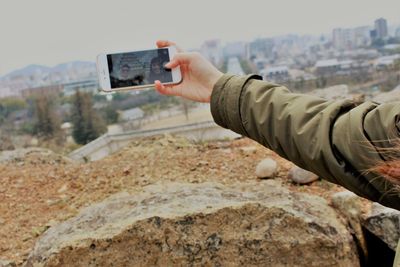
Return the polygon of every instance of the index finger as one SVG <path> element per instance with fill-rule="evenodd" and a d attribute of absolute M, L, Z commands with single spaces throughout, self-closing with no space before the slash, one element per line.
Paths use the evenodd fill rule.
<path fill-rule="evenodd" d="M 183 52 L 183 50 L 179 48 L 176 44 L 176 43 L 166 40 L 158 40 L 156 43 L 157 47 L 160 48 L 171 46 L 175 46 L 178 52 Z"/>

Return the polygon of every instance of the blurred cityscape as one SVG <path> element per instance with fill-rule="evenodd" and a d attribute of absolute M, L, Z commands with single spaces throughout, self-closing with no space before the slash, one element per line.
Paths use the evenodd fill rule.
<path fill-rule="evenodd" d="M 344 96 L 359 100 L 384 100 L 381 95 L 396 88 L 400 83 L 400 25 L 392 25 L 384 18 L 378 18 L 369 25 L 347 28 L 332 29 L 331 33 L 317 36 L 292 34 L 266 38 L 258 38 L 248 42 L 242 41 L 225 43 L 219 39 L 206 40 L 197 50 L 224 72 L 241 75 L 251 73 L 257 73 L 267 80 L 285 85 L 293 91 L 304 92 L 312 92 L 323 97 L 332 98 Z M 154 121 L 181 114 L 188 120 L 188 110 L 208 109 L 206 106 L 198 106 L 173 98 L 164 97 L 151 90 L 145 90 L 107 95 L 98 94 L 99 88 L 95 63 L 75 61 L 51 67 L 32 65 L 12 72 L 0 78 L 0 137 L 5 150 L 17 146 L 29 146 L 43 140 L 43 125 L 38 127 L 39 119 L 40 103 L 49 109 L 60 125 L 64 138 L 63 144 L 74 144 L 73 133 L 74 100 L 77 91 L 91 94 L 90 105 L 99 116 L 96 120 L 102 121 L 102 130 L 92 136 L 96 137 L 106 132 L 120 132 L 166 126 L 169 122 L 154 124 Z M 45 95 L 53 96 L 43 102 L 37 100 Z M 25 136 L 23 140 L 15 141 L 16 136 Z M 78 143 L 83 144 L 91 140 L 87 139 Z M 390 100 L 396 99 L 389 95 Z"/>

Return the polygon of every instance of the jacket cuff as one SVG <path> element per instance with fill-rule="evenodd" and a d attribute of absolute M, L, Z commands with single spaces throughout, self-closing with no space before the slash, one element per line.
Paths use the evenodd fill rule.
<path fill-rule="evenodd" d="M 262 80 L 262 77 L 258 75 L 237 76 L 228 74 L 225 74 L 218 80 L 214 86 L 211 97 L 210 106 L 211 104 L 211 112 L 215 122 L 222 127 L 230 129 L 235 132 L 242 135 L 247 135 L 246 131 L 243 126 L 240 111 L 240 101 L 242 93 L 245 89 L 246 85 L 249 80 L 254 79 Z"/>

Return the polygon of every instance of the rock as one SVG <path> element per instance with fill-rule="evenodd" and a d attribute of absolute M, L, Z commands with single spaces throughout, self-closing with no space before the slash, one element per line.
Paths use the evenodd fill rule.
<path fill-rule="evenodd" d="M 373 203 L 369 212 L 361 216 L 361 222 L 363 226 L 376 236 L 385 242 L 389 247 L 395 251 L 400 237 L 400 211 L 385 207 L 377 203 Z"/>
<path fill-rule="evenodd" d="M 16 266 L 15 262 L 7 260 L 1 259 L 0 260 L 0 267 L 14 267 Z"/>
<path fill-rule="evenodd" d="M 319 179 L 319 177 L 315 174 L 306 170 L 303 169 L 296 166 L 292 168 L 291 168 L 288 173 L 288 178 L 292 180 L 294 182 L 300 184 L 306 184 L 310 183 Z"/>
<path fill-rule="evenodd" d="M 40 237 L 24 266 L 265 266 L 359 266 L 356 246 L 350 232 L 338 217 L 337 213 L 322 198 L 302 193 L 294 193 L 283 187 L 273 180 L 252 183 L 225 185 L 214 183 L 191 184 L 187 183 L 158 183 L 145 187 L 142 192 L 132 195 L 118 195 L 82 210 L 79 215 L 49 229 Z"/>
<path fill-rule="evenodd" d="M 368 256 L 367 244 L 365 239 L 364 234 L 360 220 L 362 212 L 361 201 L 359 196 L 350 191 L 346 190 L 344 191 L 338 192 L 332 195 L 332 203 L 333 207 L 340 211 L 344 215 L 348 221 L 353 231 L 356 238 L 357 238 L 358 244 L 361 249 L 363 253 L 363 256 L 366 260 Z"/>
<path fill-rule="evenodd" d="M 266 158 L 259 162 L 257 166 L 256 165 L 256 169 L 255 173 L 257 177 L 262 178 L 271 178 L 275 176 L 277 174 L 278 170 L 278 165 L 276 161 L 270 158 Z"/>

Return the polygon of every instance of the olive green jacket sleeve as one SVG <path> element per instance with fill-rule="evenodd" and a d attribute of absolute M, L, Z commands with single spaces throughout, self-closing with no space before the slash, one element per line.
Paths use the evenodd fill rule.
<path fill-rule="evenodd" d="M 386 159 L 382 149 L 390 147 L 395 143 L 388 141 L 399 138 L 398 126 L 400 111 L 400 103 L 378 105 L 369 101 L 357 106 L 350 100 L 328 101 L 314 96 L 292 93 L 284 87 L 263 81 L 257 75 L 241 76 L 225 75 L 215 84 L 211 99 L 211 109 L 215 122 L 221 126 L 227 128 L 252 139 L 273 150 L 283 157 L 303 168 L 312 171 L 324 179 L 343 186 L 361 196 L 380 203 L 386 206 L 400 210 L 400 194 L 394 190 L 394 185 L 367 170 Z"/>

